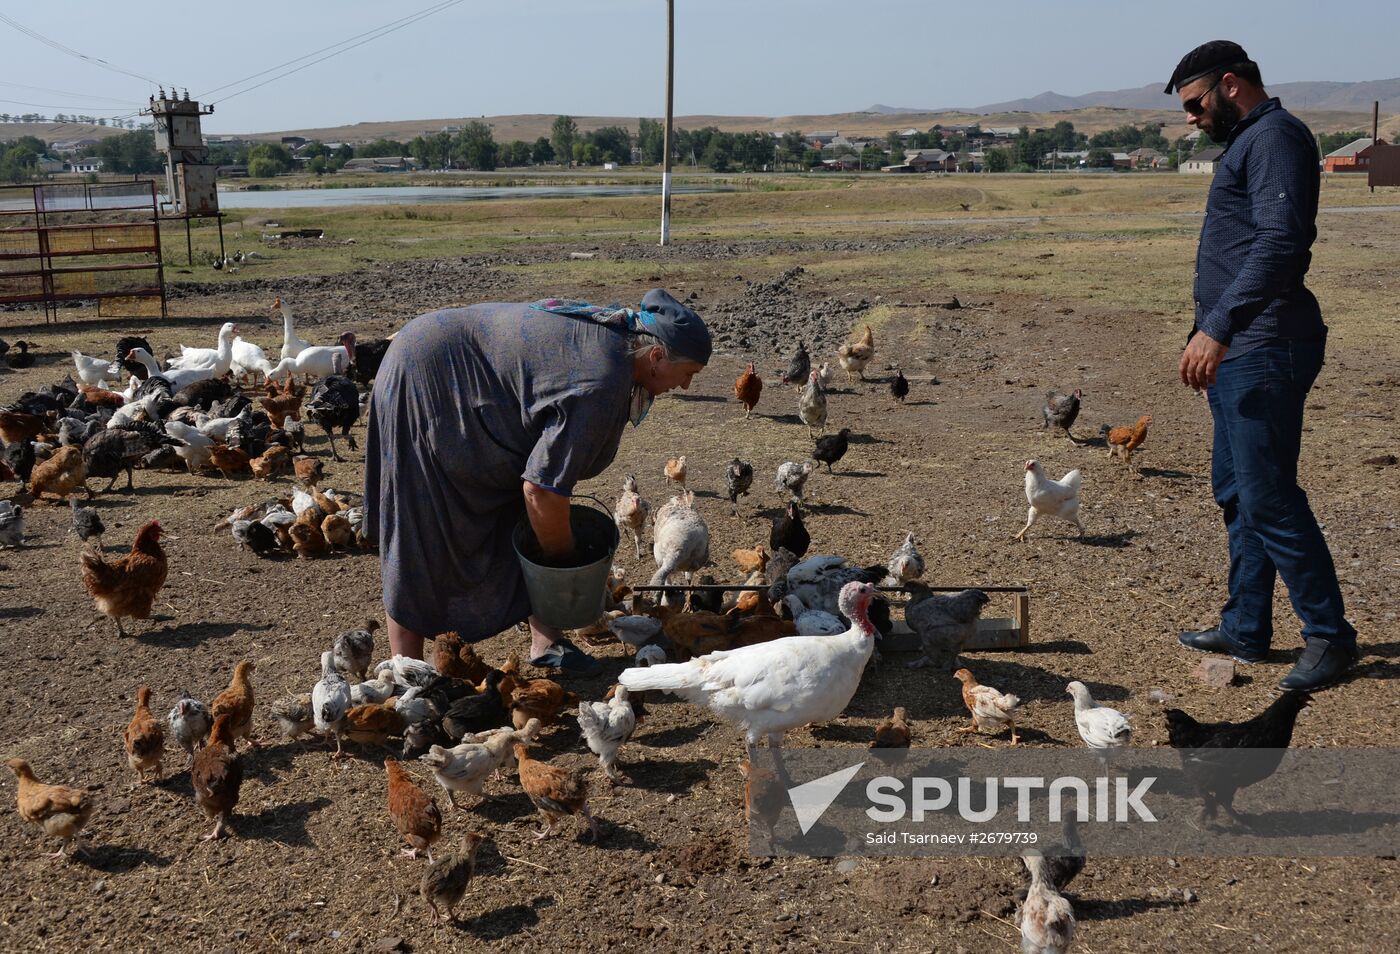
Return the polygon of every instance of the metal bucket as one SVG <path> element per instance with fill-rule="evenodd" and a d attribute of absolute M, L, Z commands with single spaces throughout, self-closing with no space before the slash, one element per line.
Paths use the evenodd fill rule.
<path fill-rule="evenodd" d="M 521 566 L 533 615 L 542 623 L 562 629 L 580 628 L 596 621 L 603 611 L 607 581 L 619 542 L 620 536 L 611 514 L 584 505 L 570 504 L 570 521 L 576 550 L 586 562 L 575 567 L 552 567 L 534 561 L 539 558 L 539 546 L 527 515 L 513 530 L 512 542 Z"/>

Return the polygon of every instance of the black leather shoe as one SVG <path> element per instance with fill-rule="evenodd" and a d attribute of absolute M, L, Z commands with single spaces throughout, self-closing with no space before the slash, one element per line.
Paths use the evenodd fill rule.
<path fill-rule="evenodd" d="M 1308 638 L 1306 646 L 1294 668 L 1280 681 L 1279 687 L 1285 690 L 1314 691 L 1330 686 L 1341 680 L 1359 659 L 1359 653 L 1354 646 L 1341 645 L 1319 638 Z"/>
<path fill-rule="evenodd" d="M 1199 631 L 1181 632 L 1178 638 L 1182 645 L 1192 650 L 1228 655 L 1240 662 L 1249 664 L 1261 662 L 1266 658 L 1265 654 L 1254 656 L 1243 653 L 1234 648 L 1222 632 L 1217 629 Z"/>

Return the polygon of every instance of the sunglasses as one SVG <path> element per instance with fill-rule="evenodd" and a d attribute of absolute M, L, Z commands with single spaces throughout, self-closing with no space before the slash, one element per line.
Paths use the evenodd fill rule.
<path fill-rule="evenodd" d="M 1223 79 L 1223 74 L 1209 88 L 1199 95 L 1186 101 L 1182 105 L 1184 110 L 1189 114 L 1193 116 L 1200 116 L 1204 111 L 1204 100 L 1210 95 Z"/>

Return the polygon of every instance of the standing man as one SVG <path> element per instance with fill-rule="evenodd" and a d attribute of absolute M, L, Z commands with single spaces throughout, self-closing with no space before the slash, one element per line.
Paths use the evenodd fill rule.
<path fill-rule="evenodd" d="M 1214 423 L 1212 481 L 1214 498 L 1222 509 L 1230 543 L 1229 595 L 1217 628 L 1180 634 L 1179 640 L 1190 649 L 1228 654 L 1245 663 L 1264 661 L 1271 646 L 1274 580 L 1281 575 L 1303 627 L 1304 651 L 1279 687 L 1310 691 L 1337 682 L 1357 660 L 1356 632 L 1347 620 L 1332 558 L 1297 476 L 1305 399 L 1323 363 L 1327 331 L 1315 296 L 1304 286 L 1313 241 L 1320 183 L 1319 156 L 1312 132 L 1265 92 L 1258 67 L 1238 44 L 1217 39 L 1197 48 L 1182 58 L 1164 92 L 1177 92 L 1191 124 L 1225 146 L 1210 191 L 1199 245 L 1194 283 L 1195 323 L 1178 366 L 1182 383 L 1207 392 Z"/>

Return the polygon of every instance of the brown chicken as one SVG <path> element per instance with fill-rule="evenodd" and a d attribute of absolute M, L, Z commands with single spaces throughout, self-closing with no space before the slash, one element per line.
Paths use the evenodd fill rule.
<path fill-rule="evenodd" d="M 431 846 L 441 837 L 442 817 L 434 799 L 427 795 L 416 785 L 411 776 L 394 758 L 385 759 L 388 783 L 388 810 L 395 824 L 408 846 L 402 852 L 407 856 L 416 858 L 421 850 L 432 861 Z"/>
<path fill-rule="evenodd" d="M 148 687 L 140 686 L 135 714 L 123 733 L 123 740 L 129 764 L 137 772 L 140 785 L 152 780 L 159 780 L 161 776 L 165 737 L 163 723 L 152 714 L 149 706 L 151 693 Z M 153 779 L 146 779 L 147 771 L 153 772 Z"/>
<path fill-rule="evenodd" d="M 165 553 L 159 543 L 162 530 L 159 521 L 152 520 L 142 526 L 138 532 L 129 554 L 108 564 L 101 553 L 86 547 L 80 554 L 81 575 L 84 586 L 100 612 L 116 621 L 119 636 L 127 636 L 122 624 L 122 618 L 148 619 L 156 596 L 166 581 L 168 569 Z"/>
<path fill-rule="evenodd" d="M 94 808 L 94 802 L 86 792 L 65 786 L 45 784 L 38 781 L 27 761 L 15 758 L 5 762 L 17 778 L 17 811 L 22 818 L 41 827 L 48 836 L 61 839 L 59 850 L 45 856 L 55 858 L 63 856 L 68 845 L 74 840 L 90 818 Z"/>
<path fill-rule="evenodd" d="M 397 711 L 397 697 L 392 697 L 381 704 L 368 704 L 351 707 L 346 714 L 341 729 L 342 737 L 358 744 L 385 746 L 391 736 L 401 735 L 404 721 Z"/>
<path fill-rule="evenodd" d="M 266 412 L 272 427 L 279 430 L 283 428 L 285 420 L 289 417 L 300 421 L 304 387 L 296 385 L 289 380 L 285 389 L 276 389 L 275 382 L 269 382 L 269 395 L 261 399 L 260 403 Z"/>
<path fill-rule="evenodd" d="M 243 778 L 243 766 L 235 748 L 236 733 L 229 713 L 215 716 L 208 743 L 196 752 L 191 770 L 191 780 L 196 803 L 208 817 L 215 820 L 215 828 L 203 840 L 211 840 L 221 838 L 238 802 Z"/>
<path fill-rule="evenodd" d="M 252 660 L 241 660 L 236 666 L 230 685 L 213 700 L 210 707 L 211 718 L 218 719 L 221 715 L 229 717 L 231 740 L 245 739 L 251 747 L 258 748 L 259 744 L 252 734 L 254 702 L 254 691 L 250 676 L 256 669 Z"/>
<path fill-rule="evenodd" d="M 292 541 L 292 547 L 299 558 L 304 559 L 325 553 L 328 548 L 326 539 L 319 527 L 300 522 L 295 522 L 287 529 Z M 306 513 L 313 513 L 309 509 Z"/>
<path fill-rule="evenodd" d="M 249 470 L 249 455 L 240 448 L 232 448 L 222 443 L 215 442 L 210 449 L 210 465 L 217 469 L 225 479 L 231 479 L 230 474 L 237 474 Z"/>
<path fill-rule="evenodd" d="M 862 335 L 854 341 L 843 346 L 838 355 L 838 362 L 847 373 L 849 381 L 854 381 L 854 375 L 858 375 L 861 381 L 865 380 L 863 371 L 874 355 L 874 344 L 872 327 L 866 324 Z"/>
<path fill-rule="evenodd" d="M 591 840 L 598 840 L 598 826 L 589 808 L 586 781 L 582 773 L 574 772 L 530 758 L 526 744 L 516 744 L 514 750 L 518 765 L 518 772 L 521 785 L 531 801 L 546 819 L 547 827 L 536 834 L 537 841 L 551 835 L 564 818 L 573 815 L 582 815 L 589 825 Z"/>
<path fill-rule="evenodd" d="M 732 639 L 729 629 L 729 621 L 726 617 L 715 613 L 702 611 L 689 613 L 676 613 L 663 622 L 663 632 L 677 651 L 679 659 L 703 655 L 713 651 L 730 648 Z"/>
<path fill-rule="evenodd" d="M 476 685 L 482 683 L 491 668 L 476 654 L 472 644 L 464 644 L 456 632 L 444 632 L 434 637 L 434 649 L 433 664 L 440 674 Z"/>
<path fill-rule="evenodd" d="M 753 615 L 740 618 L 734 623 L 729 649 L 762 643 L 789 636 L 798 635 L 795 621 L 782 619 L 772 613 L 764 615 Z"/>
<path fill-rule="evenodd" d="M 760 543 L 755 549 L 737 549 L 731 552 L 734 561 L 744 573 L 748 574 L 765 572 L 769 559 L 769 554 L 765 547 Z"/>
<path fill-rule="evenodd" d="M 751 764 L 746 758 L 740 765 L 744 779 L 745 819 L 750 826 L 757 825 L 764 833 L 768 841 L 772 843 L 775 828 L 787 800 L 786 790 L 772 770 Z"/>
<path fill-rule="evenodd" d="M 327 515 L 336 514 L 342 510 L 347 508 L 335 499 L 326 495 L 313 486 L 309 491 L 313 499 L 322 512 Z"/>
<path fill-rule="evenodd" d="M 122 394 L 96 386 L 79 383 L 78 388 L 79 392 L 85 402 L 90 405 L 117 408 L 123 406 L 126 402 Z"/>
<path fill-rule="evenodd" d="M 47 430 L 51 419 L 51 415 L 41 415 L 19 410 L 0 410 L 0 437 L 7 443 L 11 444 L 23 441 L 32 441 L 39 435 Z"/>
<path fill-rule="evenodd" d="M 578 704 L 578 695 L 573 692 L 566 692 L 558 683 L 546 678 L 540 678 L 518 683 L 512 693 L 510 704 L 513 724 L 516 729 L 523 729 L 532 718 L 538 719 L 543 726 L 550 726 L 557 723 L 559 712 L 567 706 Z"/>
<path fill-rule="evenodd" d="M 684 490 L 687 477 L 686 457 L 683 455 L 677 458 L 668 459 L 663 469 L 664 475 L 668 482 L 668 486 L 672 483 L 679 483 Z"/>
<path fill-rule="evenodd" d="M 276 476 L 291 473 L 292 469 L 292 460 L 291 453 L 286 447 L 279 445 L 271 445 L 260 457 L 249 459 L 249 466 L 254 476 L 260 479 L 268 480 Z"/>
<path fill-rule="evenodd" d="M 1110 428 L 1105 424 L 1100 431 L 1109 446 L 1108 455 L 1111 459 L 1116 457 L 1125 463 L 1136 473 L 1141 473 L 1132 463 L 1132 453 L 1144 443 L 1153 420 L 1152 415 L 1142 415 L 1134 425 Z"/>
<path fill-rule="evenodd" d="M 746 413 L 746 420 L 750 418 L 752 411 L 759 401 L 763 386 L 763 381 L 755 372 L 754 365 L 751 361 L 735 382 L 734 391 L 736 398 L 744 405 Z"/>
<path fill-rule="evenodd" d="M 474 875 L 476 853 L 484 837 L 476 832 L 466 832 L 463 837 L 461 853 L 435 860 L 424 874 L 420 887 L 420 894 L 431 910 L 434 920 L 455 922 L 454 907 L 461 901 Z"/>
<path fill-rule="evenodd" d="M 355 533 L 348 519 L 338 513 L 326 515 L 321 524 L 320 529 L 328 547 L 333 550 L 339 549 L 344 550 L 350 549 L 355 540 Z"/>
<path fill-rule="evenodd" d="M 875 738 L 871 747 L 877 749 L 909 748 L 911 744 L 911 731 L 907 718 L 907 713 L 905 707 L 896 707 L 892 716 L 878 723 L 875 729 Z"/>
<path fill-rule="evenodd" d="M 293 467 L 295 479 L 309 490 L 315 488 L 324 475 L 324 467 L 322 461 L 312 457 L 300 456 L 293 459 Z"/>
<path fill-rule="evenodd" d="M 37 464 L 32 471 L 31 482 L 31 491 L 37 503 L 43 502 L 43 494 L 48 493 L 64 499 L 80 487 L 90 499 L 93 495 L 86 485 L 87 471 L 81 447 L 66 446 L 58 449 L 49 459 Z"/>

